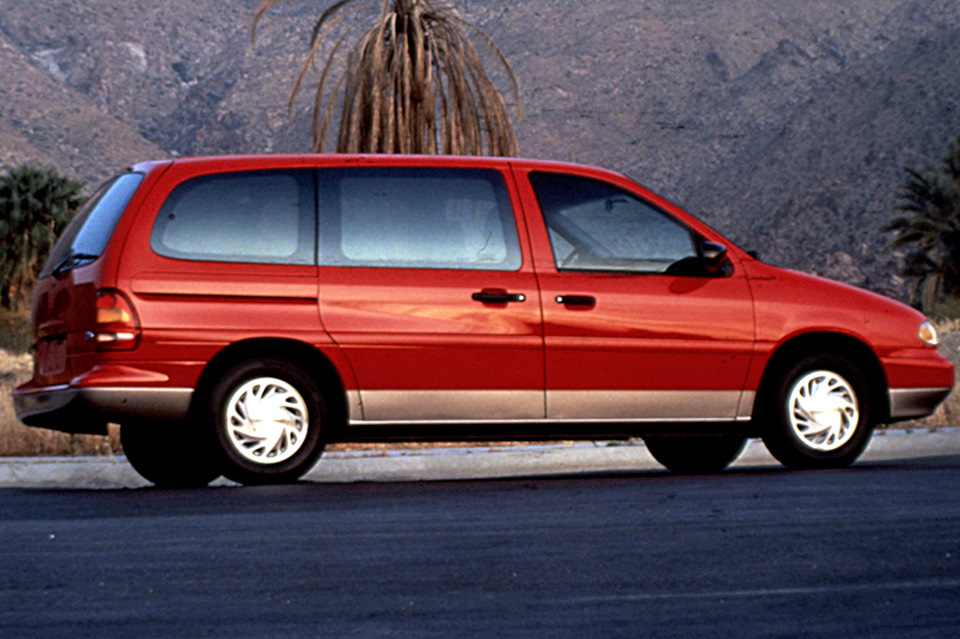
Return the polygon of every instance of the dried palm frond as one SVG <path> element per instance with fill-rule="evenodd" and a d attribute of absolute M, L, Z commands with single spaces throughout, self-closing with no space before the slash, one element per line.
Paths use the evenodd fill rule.
<path fill-rule="evenodd" d="M 515 100 L 519 94 L 516 78 L 507 60 L 488 35 L 462 18 L 452 4 L 435 0 L 339 0 L 326 9 L 314 25 L 308 52 L 293 86 L 288 105 L 292 113 L 296 96 L 323 51 L 321 74 L 314 93 L 312 134 L 314 152 L 322 152 L 338 105 L 340 109 L 337 152 L 376 153 L 488 155 L 516 155 L 519 149 L 504 98 L 488 75 L 470 36 L 477 38 L 493 55 L 506 72 Z M 282 0 L 265 0 L 255 9 L 251 36 L 255 42 L 257 25 L 269 9 Z M 344 71 L 331 88 L 331 77 L 342 63 Z M 368 18 L 374 23 L 357 35 Z"/>

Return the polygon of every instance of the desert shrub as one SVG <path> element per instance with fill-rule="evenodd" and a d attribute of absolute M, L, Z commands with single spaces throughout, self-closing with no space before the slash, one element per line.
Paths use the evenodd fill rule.
<path fill-rule="evenodd" d="M 29 351 L 32 339 L 30 318 L 26 313 L 16 312 L 6 309 L 0 308 L 0 350 L 4 350 L 14 354 L 23 354 Z"/>
<path fill-rule="evenodd" d="M 61 176 L 55 168 L 23 164 L 0 175 L 0 306 L 16 311 L 25 307 L 38 272 L 53 245 L 57 235 L 84 201 L 82 193 L 84 183 Z"/>
<path fill-rule="evenodd" d="M 947 151 L 938 164 L 919 170 L 908 169 L 906 178 L 897 195 L 896 210 L 903 214 L 886 225 L 882 230 L 896 233 L 888 248 L 892 250 L 905 249 L 904 273 L 913 283 L 912 301 L 928 313 L 932 312 L 944 296 L 960 296 L 960 135 L 949 143 Z"/>

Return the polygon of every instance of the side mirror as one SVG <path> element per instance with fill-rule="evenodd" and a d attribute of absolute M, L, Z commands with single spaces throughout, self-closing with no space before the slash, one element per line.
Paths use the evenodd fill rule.
<path fill-rule="evenodd" d="M 728 258 L 728 250 L 726 246 L 717 242 L 704 241 L 701 246 L 701 257 L 703 268 L 707 275 L 715 277 L 727 277 L 733 274 L 733 269 L 732 264 Z"/>
<path fill-rule="evenodd" d="M 706 241 L 701 241 L 699 249 L 699 255 L 695 257 L 689 257 L 671 264 L 664 273 L 671 275 L 701 277 L 727 277 L 733 273 L 732 265 L 727 256 L 727 247 L 718 243 Z"/>
<path fill-rule="evenodd" d="M 705 267 L 709 269 L 717 267 L 726 259 L 727 253 L 727 247 L 718 243 L 707 241 L 703 241 L 701 249 L 701 256 L 704 262 Z"/>
<path fill-rule="evenodd" d="M 727 258 L 727 247 L 716 242 L 705 242 L 700 242 L 700 255 L 693 257 L 687 257 L 670 265 L 665 272 L 668 275 L 682 275 L 688 277 L 726 277 L 733 274 L 733 266 Z"/>

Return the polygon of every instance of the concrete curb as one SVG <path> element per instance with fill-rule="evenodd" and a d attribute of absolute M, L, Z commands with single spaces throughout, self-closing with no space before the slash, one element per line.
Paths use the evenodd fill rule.
<path fill-rule="evenodd" d="M 318 465 L 303 479 L 319 483 L 430 481 L 499 478 L 609 472 L 630 472 L 662 470 L 661 466 L 650 456 L 640 439 L 627 442 L 581 442 L 561 444 L 551 443 L 515 446 L 465 446 L 446 448 L 391 448 L 384 450 L 345 450 L 334 447 L 325 453 Z M 0 458 L 0 488 L 93 489 L 139 488 L 150 485 L 134 471 L 122 456 L 108 457 Z M 933 430 L 883 430 L 876 433 L 860 462 L 869 462 L 960 454 L 960 426 Z M 779 467 L 778 462 L 771 457 L 760 440 L 751 440 L 733 467 Z M 224 486 L 235 485 L 221 478 L 214 485 Z"/>

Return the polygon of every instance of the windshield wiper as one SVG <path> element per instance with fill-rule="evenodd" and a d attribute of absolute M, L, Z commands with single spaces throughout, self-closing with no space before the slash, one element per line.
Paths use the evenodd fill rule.
<path fill-rule="evenodd" d="M 55 277 L 59 278 L 65 270 L 78 266 L 81 261 L 89 260 L 91 261 L 99 258 L 99 255 L 81 252 L 71 252 L 66 256 L 52 269 L 51 274 Z"/>

